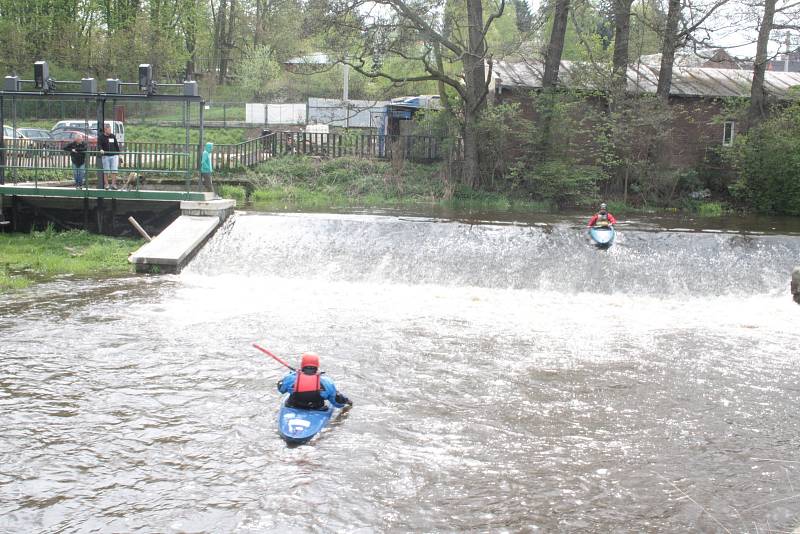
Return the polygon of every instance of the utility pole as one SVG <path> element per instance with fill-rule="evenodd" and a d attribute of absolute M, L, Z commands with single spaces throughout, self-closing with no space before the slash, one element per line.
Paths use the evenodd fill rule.
<path fill-rule="evenodd" d="M 349 98 L 349 66 L 347 63 L 343 63 L 343 104 L 345 108 L 345 128 L 349 128 L 349 123 L 350 107 L 348 102 Z"/>
<path fill-rule="evenodd" d="M 784 68 L 784 72 L 789 72 L 790 50 L 790 34 L 787 30 L 785 37 L 786 52 L 785 57 Z"/>

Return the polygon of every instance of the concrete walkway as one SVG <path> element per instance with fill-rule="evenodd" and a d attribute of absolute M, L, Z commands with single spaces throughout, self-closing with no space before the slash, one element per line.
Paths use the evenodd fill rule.
<path fill-rule="evenodd" d="M 146 244 L 129 257 L 129 262 L 134 263 L 137 273 L 178 273 L 232 212 L 235 205 L 235 200 L 215 200 L 204 202 L 181 202 L 182 215 L 150 242 Z"/>

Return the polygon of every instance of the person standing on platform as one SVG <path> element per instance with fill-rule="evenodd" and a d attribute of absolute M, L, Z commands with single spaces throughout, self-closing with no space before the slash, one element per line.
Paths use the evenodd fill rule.
<path fill-rule="evenodd" d="M 100 155 L 101 155 L 105 189 L 117 189 L 116 179 L 119 166 L 123 161 L 121 155 L 121 149 L 115 134 L 112 131 L 111 124 L 106 124 L 103 131 L 98 137 L 98 144 Z"/>
<path fill-rule="evenodd" d="M 63 147 L 64 151 L 68 152 L 71 160 L 73 171 L 73 175 L 76 188 L 83 188 L 86 171 L 85 167 L 86 155 L 88 148 L 83 135 L 77 135 L 74 140 Z"/>
<path fill-rule="evenodd" d="M 200 174 L 201 178 L 201 186 L 203 191 L 207 191 L 214 192 L 212 180 L 213 166 L 211 156 L 213 148 L 213 142 L 207 142 L 201 158 Z"/>

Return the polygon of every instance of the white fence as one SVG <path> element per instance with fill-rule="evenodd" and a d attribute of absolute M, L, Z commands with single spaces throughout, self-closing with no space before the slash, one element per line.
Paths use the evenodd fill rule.
<path fill-rule="evenodd" d="M 245 122 L 252 124 L 287 124 L 306 124 L 306 104 L 268 104 L 246 103 Z"/>
<path fill-rule="evenodd" d="M 385 106 L 389 103 L 385 101 L 375 101 L 353 100 L 344 101 L 335 99 L 308 98 L 308 122 L 312 124 L 327 124 L 331 126 L 348 127 L 373 128 L 378 126 L 375 117 L 380 116 L 385 112 Z"/>
<path fill-rule="evenodd" d="M 308 104 L 295 103 L 289 104 L 268 104 L 246 103 L 246 122 L 250 124 L 292 125 L 319 124 L 342 127 L 375 128 L 382 120 L 388 101 L 375 101 L 353 100 L 345 101 L 334 99 L 308 98 Z"/>

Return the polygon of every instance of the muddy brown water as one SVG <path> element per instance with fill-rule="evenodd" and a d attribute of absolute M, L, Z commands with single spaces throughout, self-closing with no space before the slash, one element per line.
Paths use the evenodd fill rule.
<path fill-rule="evenodd" d="M 780 532 L 800 525 L 800 370 L 800 308 L 789 297 L 789 272 L 800 263 L 800 230 L 796 220 L 700 221 L 640 217 L 622 223 L 616 244 L 605 252 L 590 247 L 583 232 L 584 217 L 428 213 L 318 214 L 238 212 L 180 275 L 89 280 L 66 277 L 0 299 L 0 532 Z M 249 346 L 255 340 L 294 362 L 303 350 L 317 350 L 327 373 L 356 405 L 309 445 L 289 449 L 275 433 L 280 367 Z"/>

